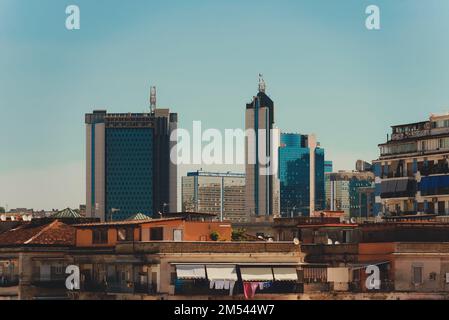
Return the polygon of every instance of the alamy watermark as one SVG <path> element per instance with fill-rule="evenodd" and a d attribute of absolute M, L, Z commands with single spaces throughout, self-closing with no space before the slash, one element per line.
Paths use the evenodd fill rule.
<path fill-rule="evenodd" d="M 66 288 L 71 291 L 80 289 L 80 270 L 78 266 L 74 265 L 70 265 L 66 267 L 65 273 L 70 275 L 66 278 L 65 284 Z"/>
<path fill-rule="evenodd" d="M 68 15 L 66 19 L 65 24 L 67 30 L 79 30 L 81 25 L 80 24 L 80 10 L 78 6 L 76 5 L 70 5 L 66 7 L 65 13 Z"/>
<path fill-rule="evenodd" d="M 369 30 L 381 30 L 380 17 L 380 10 L 379 6 L 373 4 L 366 7 L 365 12 L 368 16 L 365 21 L 365 27 Z M 80 21 L 80 9 L 78 5 L 71 5 L 67 6 L 65 12 L 67 16 L 65 23 L 67 30 L 79 30 L 81 26 Z"/>
<path fill-rule="evenodd" d="M 368 290 L 379 290 L 381 285 L 380 276 L 380 270 L 378 266 L 374 265 L 368 265 L 366 269 L 366 274 L 369 274 L 365 282 L 365 285 Z"/>
<path fill-rule="evenodd" d="M 194 121 L 193 126 L 192 135 L 187 129 L 177 129 L 172 132 L 169 140 L 175 145 L 171 148 L 170 157 L 172 163 L 178 165 L 196 164 L 213 165 L 230 165 L 257 164 L 259 167 L 259 175 L 270 175 L 277 174 L 278 168 L 278 162 L 277 157 L 280 140 L 280 133 L 279 129 L 249 129 L 245 130 L 241 129 L 225 129 L 223 137 L 223 132 L 217 129 L 209 129 L 202 131 L 201 121 Z M 246 158 L 245 155 L 245 144 L 247 149 Z"/>
<path fill-rule="evenodd" d="M 380 18 L 380 9 L 378 6 L 374 5 L 370 5 L 366 8 L 365 12 L 368 16 L 365 21 L 365 25 L 368 30 L 379 30 L 381 29 Z"/>

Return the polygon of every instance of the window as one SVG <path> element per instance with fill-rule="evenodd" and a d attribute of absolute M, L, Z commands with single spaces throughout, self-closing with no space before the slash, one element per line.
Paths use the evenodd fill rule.
<path fill-rule="evenodd" d="M 93 232 L 93 244 L 104 244 L 108 243 L 108 229 L 104 228 L 95 228 L 97 229 L 93 229 L 92 234 Z"/>
<path fill-rule="evenodd" d="M 174 229 L 176 230 L 173 230 L 173 240 L 176 241 L 182 241 L 183 235 L 183 234 L 182 230 L 178 229 Z"/>
<path fill-rule="evenodd" d="M 421 284 L 422 284 L 422 277 L 423 267 L 421 266 L 413 266 L 412 269 L 412 283 L 416 285 Z"/>
<path fill-rule="evenodd" d="M 117 241 L 133 241 L 134 239 L 134 229 L 132 228 L 119 228 L 117 231 Z"/>
<path fill-rule="evenodd" d="M 52 265 L 51 268 L 51 274 L 58 275 L 63 275 L 64 273 L 64 266 L 62 264 L 58 264 L 56 265 Z"/>
<path fill-rule="evenodd" d="M 443 139 L 439 139 L 439 148 L 445 149 L 449 148 L 449 138 L 441 138 Z"/>
<path fill-rule="evenodd" d="M 150 240 L 153 241 L 162 241 L 163 239 L 163 227 L 157 227 L 155 228 L 150 228 Z"/>
<path fill-rule="evenodd" d="M 50 281 L 51 279 L 51 266 L 47 264 L 41 264 L 40 267 L 40 281 Z"/>
<path fill-rule="evenodd" d="M 435 128 L 442 128 L 449 127 L 449 120 L 440 120 L 432 122 L 432 127 Z"/>

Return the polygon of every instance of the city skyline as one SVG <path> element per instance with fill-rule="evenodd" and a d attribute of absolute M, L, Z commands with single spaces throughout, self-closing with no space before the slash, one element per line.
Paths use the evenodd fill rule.
<path fill-rule="evenodd" d="M 449 84 L 448 63 L 449 44 L 443 40 L 449 24 L 449 3 L 439 0 L 426 5 L 414 0 L 406 7 L 386 1 L 376 1 L 381 10 L 382 30 L 372 32 L 364 29 L 364 10 L 369 3 L 364 1 L 350 1 L 336 4 L 323 1 L 285 1 L 282 6 L 263 1 L 208 3 L 197 1 L 172 8 L 164 3 L 136 1 L 131 5 L 113 1 L 76 1 L 81 10 L 81 30 L 70 33 L 64 27 L 66 4 L 48 0 L 37 3 L 2 0 L 0 4 L 0 65 L 5 72 L 0 73 L 0 109 L 5 120 L 0 129 L 0 145 L 3 151 L 0 160 L 0 206 L 42 209 L 73 207 L 85 202 L 85 133 L 82 121 L 84 114 L 95 109 L 106 109 L 110 112 L 141 112 L 149 109 L 149 86 L 157 85 L 159 104 L 180 114 L 179 127 L 189 129 L 193 120 L 201 120 L 206 128 L 244 128 L 242 106 L 255 94 L 258 73 L 264 73 L 267 84 L 267 93 L 277 104 L 276 124 L 283 131 L 316 134 L 327 153 L 327 160 L 334 161 L 335 171 L 353 168 L 356 159 L 373 160 L 379 156 L 377 145 L 384 141 L 391 125 L 416 121 L 449 109 L 449 95 L 445 89 Z M 269 45 L 262 51 L 248 51 L 249 43 L 265 40 Z M 260 24 L 248 21 L 248 16 L 260 14 L 267 18 Z M 179 177 L 192 168 L 180 169 Z M 226 15 L 226 19 L 215 19 L 220 14 Z M 232 171 L 244 171 L 233 166 Z"/>

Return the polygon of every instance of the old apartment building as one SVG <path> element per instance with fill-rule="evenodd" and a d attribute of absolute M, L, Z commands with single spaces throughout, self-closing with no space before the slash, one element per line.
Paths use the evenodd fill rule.
<path fill-rule="evenodd" d="M 432 114 L 427 121 L 392 126 L 392 133 L 386 142 L 379 145 L 380 151 L 380 157 L 373 162 L 374 168 L 376 188 L 376 195 L 375 214 L 392 215 L 403 215 L 420 213 L 444 215 L 449 214 L 449 114 L 436 115 Z"/>

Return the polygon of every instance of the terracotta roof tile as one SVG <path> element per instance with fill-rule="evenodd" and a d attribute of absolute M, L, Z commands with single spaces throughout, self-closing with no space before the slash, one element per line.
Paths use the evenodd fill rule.
<path fill-rule="evenodd" d="M 76 229 L 57 220 L 56 220 L 48 224 L 42 225 L 25 224 L 1 234 L 0 235 L 0 246 L 38 245 L 71 246 L 75 244 L 75 239 Z"/>

